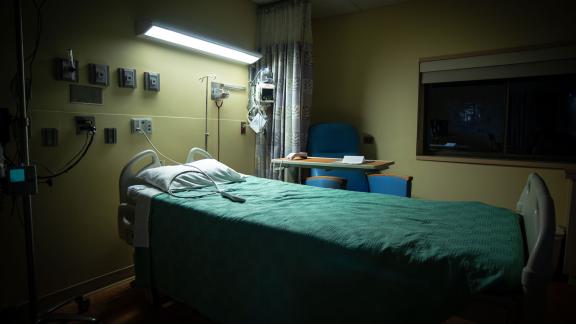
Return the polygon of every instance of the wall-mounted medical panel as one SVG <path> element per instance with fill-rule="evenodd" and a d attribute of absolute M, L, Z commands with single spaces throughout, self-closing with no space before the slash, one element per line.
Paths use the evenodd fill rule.
<path fill-rule="evenodd" d="M 118 68 L 118 73 L 119 87 L 126 88 L 136 88 L 136 69 L 130 68 Z"/>
<path fill-rule="evenodd" d="M 148 91 L 154 91 L 159 92 L 160 90 L 160 74 L 156 72 L 144 72 L 144 89 Z"/>
<path fill-rule="evenodd" d="M 89 75 L 89 82 L 92 84 L 104 86 L 108 86 L 109 84 L 109 66 L 104 64 L 95 64 L 91 63 L 88 65 Z"/>

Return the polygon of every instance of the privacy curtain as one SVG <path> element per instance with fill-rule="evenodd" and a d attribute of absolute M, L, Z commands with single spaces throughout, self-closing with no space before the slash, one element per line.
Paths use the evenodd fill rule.
<path fill-rule="evenodd" d="M 311 9 L 310 2 L 305 0 L 290 0 L 258 8 L 257 47 L 263 58 L 257 63 L 257 68 L 269 67 L 272 72 L 275 85 L 275 101 L 272 107 L 268 107 L 266 112 L 268 119 L 265 131 L 257 135 L 256 144 L 256 176 L 279 179 L 281 175 L 279 171 L 273 169 L 270 163 L 271 159 L 281 157 L 293 152 L 305 151 L 306 146 L 312 96 L 312 52 Z"/>

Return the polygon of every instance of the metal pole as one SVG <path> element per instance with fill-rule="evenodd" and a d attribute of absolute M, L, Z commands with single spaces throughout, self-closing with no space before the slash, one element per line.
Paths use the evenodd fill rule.
<path fill-rule="evenodd" d="M 204 146 L 205 151 L 208 151 L 208 135 L 209 137 L 208 128 L 208 90 L 209 76 L 206 76 L 206 85 L 205 104 L 205 148 Z"/>
<path fill-rule="evenodd" d="M 19 100 L 20 104 L 21 139 L 21 163 L 26 166 L 30 164 L 29 141 L 28 132 L 29 134 L 29 122 L 27 112 L 26 82 L 23 37 L 23 24 L 22 5 L 21 0 L 15 0 L 16 43 L 18 78 L 20 86 Z M 37 319 L 38 302 L 36 280 L 36 270 L 34 242 L 34 230 L 32 212 L 32 199 L 31 194 L 27 193 L 23 196 L 23 203 L 26 251 L 27 270 L 30 323 L 36 323 Z"/>

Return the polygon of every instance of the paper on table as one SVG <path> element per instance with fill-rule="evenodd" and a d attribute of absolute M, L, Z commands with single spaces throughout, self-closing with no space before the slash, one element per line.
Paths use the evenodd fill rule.
<path fill-rule="evenodd" d="M 364 163 L 364 156 L 344 156 L 344 157 L 341 162 L 347 164 L 360 164 Z"/>

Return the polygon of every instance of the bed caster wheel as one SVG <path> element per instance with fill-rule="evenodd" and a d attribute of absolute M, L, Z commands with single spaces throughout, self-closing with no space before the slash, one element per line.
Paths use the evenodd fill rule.
<path fill-rule="evenodd" d="M 90 307 L 90 299 L 83 296 L 80 296 L 75 298 L 75 303 L 77 304 L 78 310 L 79 313 L 83 313 L 87 312 Z"/>

